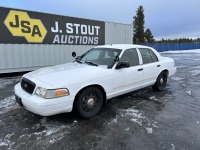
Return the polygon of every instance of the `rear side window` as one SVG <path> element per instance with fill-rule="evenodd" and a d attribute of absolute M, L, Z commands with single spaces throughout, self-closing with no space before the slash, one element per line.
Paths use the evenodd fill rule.
<path fill-rule="evenodd" d="M 154 52 L 149 49 L 142 48 L 138 50 L 140 51 L 142 57 L 143 63 L 144 64 L 152 63 L 153 62 L 157 62 L 158 60 L 157 56 L 154 54 Z"/>
<path fill-rule="evenodd" d="M 151 54 L 152 60 L 153 62 L 157 62 L 158 60 L 157 56 L 155 54 L 152 50 L 149 50 L 150 54 Z"/>

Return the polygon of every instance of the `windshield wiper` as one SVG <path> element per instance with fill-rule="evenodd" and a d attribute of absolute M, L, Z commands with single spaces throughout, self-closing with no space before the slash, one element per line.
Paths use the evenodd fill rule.
<path fill-rule="evenodd" d="M 90 65 L 96 66 L 100 66 L 99 65 L 91 61 L 86 61 L 83 63 L 86 63 Z"/>

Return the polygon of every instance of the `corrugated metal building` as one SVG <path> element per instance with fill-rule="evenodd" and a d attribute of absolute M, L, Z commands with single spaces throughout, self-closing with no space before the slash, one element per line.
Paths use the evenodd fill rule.
<path fill-rule="evenodd" d="M 104 28 L 102 34 L 100 33 L 103 38 L 96 35 L 97 39 L 104 39 L 96 44 L 81 44 L 77 45 L 72 43 L 73 44 L 64 43 L 66 44 L 51 43 L 51 41 L 55 41 L 55 36 L 63 36 L 59 34 L 61 34 L 63 30 L 58 30 L 59 33 L 55 33 L 52 37 L 52 40 L 46 39 L 52 36 L 49 33 L 54 34 L 50 30 L 50 29 L 40 17 L 38 17 L 43 23 L 47 30 L 47 34 L 42 42 L 29 42 L 30 38 L 26 36 L 25 31 L 27 32 L 31 30 L 28 25 L 32 23 L 30 19 L 29 24 L 27 22 L 23 22 L 20 19 L 21 12 L 25 12 L 29 15 L 29 19 L 35 17 L 36 12 L 31 12 L 22 10 L 10 9 L 1 7 L 0 9 L 6 10 L 5 15 L 1 15 L 0 20 L 0 30 L 6 33 L 0 34 L 0 73 L 18 72 L 34 70 L 46 66 L 55 65 L 69 62 L 75 60 L 72 56 L 72 52 L 76 52 L 77 56 L 82 54 L 93 47 L 97 45 L 110 44 L 118 44 L 122 43 L 127 44 L 132 44 L 132 25 L 115 23 L 109 22 L 103 22 L 103 27 L 98 26 L 98 21 L 95 22 L 90 20 L 88 21 L 92 22 L 90 26 L 89 24 L 87 29 L 97 22 L 97 28 Z M 87 19 L 82 19 L 78 18 L 82 24 L 78 24 L 81 28 L 80 31 L 84 33 L 86 28 L 86 23 L 82 23 Z M 35 28 L 35 33 L 32 29 L 32 35 L 40 32 L 40 25 L 39 28 Z M 20 33 L 20 35 L 15 35 L 14 32 L 20 28 L 20 32 L 24 31 L 24 33 Z M 60 22 L 63 22 L 62 19 L 65 16 L 56 16 Z M 9 23 L 9 17 L 11 18 L 12 13 L 16 13 Z M 42 13 L 47 19 L 49 14 Z M 67 30 L 72 33 L 72 27 Z M 91 30 L 91 37 L 95 37 Z M 75 22 L 72 17 L 72 21 L 74 21 L 78 27 L 76 19 Z M 51 24 L 51 30 L 53 29 L 53 24 Z M 102 33 L 101 29 L 98 30 Z M 87 36 L 86 33 L 83 37 Z M 56 15 L 50 15 L 54 17 Z M 71 37 L 72 40 L 75 37 Z M 56 24 L 55 20 L 54 27 Z M 20 24 L 20 20 L 21 22 L 21 27 Z M 69 16 L 67 19 L 69 20 Z M 67 25 L 71 25 L 71 23 Z"/>

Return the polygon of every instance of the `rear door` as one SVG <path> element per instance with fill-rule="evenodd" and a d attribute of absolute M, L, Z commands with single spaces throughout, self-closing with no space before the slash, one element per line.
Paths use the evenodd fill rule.
<path fill-rule="evenodd" d="M 148 85 L 153 85 L 155 83 L 159 73 L 161 66 L 156 55 L 155 54 L 151 49 L 145 48 L 139 48 L 139 52 L 140 52 L 142 58 L 142 62 L 143 62 L 141 66 L 143 69 L 143 87 L 150 86 Z"/>

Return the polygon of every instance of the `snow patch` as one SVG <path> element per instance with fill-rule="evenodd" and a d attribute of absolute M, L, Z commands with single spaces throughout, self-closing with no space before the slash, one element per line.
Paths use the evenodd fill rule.
<path fill-rule="evenodd" d="M 9 80 L 0 80 L 0 89 L 2 89 L 8 85 L 12 84 L 13 82 Z"/>
<path fill-rule="evenodd" d="M 41 132 L 44 132 L 46 136 L 48 136 L 58 132 L 66 128 L 68 128 L 68 126 L 60 123 L 58 122 L 53 121 L 51 122 L 47 122 L 47 117 L 43 117 L 41 120 L 42 127 L 43 125 L 46 129 L 43 131 Z"/>
<path fill-rule="evenodd" d="M 194 58 L 187 58 L 189 59 L 197 61 L 199 61 L 200 59 Z"/>
<path fill-rule="evenodd" d="M 13 133 L 11 134 L 7 134 L 4 139 L 0 139 L 0 147 L 5 146 L 9 148 L 7 149 L 11 149 L 12 145 L 16 144 L 14 143 L 16 142 L 11 142 L 11 137 L 15 134 Z"/>
<path fill-rule="evenodd" d="M 135 118 L 129 120 L 132 121 L 136 123 L 137 123 L 142 126 L 142 121 Z"/>
<path fill-rule="evenodd" d="M 138 112 L 140 111 L 136 109 L 126 109 L 128 110 L 124 110 L 122 111 L 126 114 L 124 115 L 128 115 L 134 118 L 131 119 L 129 120 L 139 124 L 140 125 L 142 125 L 142 121 L 145 117 L 141 114 L 143 113 Z"/>
<path fill-rule="evenodd" d="M 36 125 L 31 128 L 33 129 L 39 129 L 40 127 L 40 123 L 36 123 L 38 124 L 34 124 Z"/>
<path fill-rule="evenodd" d="M 153 128 L 160 128 L 157 126 L 157 122 L 152 120 L 149 120 L 142 111 L 134 108 L 130 108 L 128 109 L 123 109 L 119 111 L 120 115 L 118 116 L 117 114 L 117 117 L 110 122 L 115 123 L 117 123 L 117 120 L 121 118 L 119 117 L 127 118 L 125 119 L 130 118 L 130 121 L 136 123 L 144 128 L 147 132 L 147 133 L 151 133 L 152 135 L 153 131 Z M 125 131 L 128 131 L 129 129 L 129 127 L 125 128 Z M 155 96 L 152 96 L 151 99 L 156 99 Z"/>
<path fill-rule="evenodd" d="M 175 53 L 173 54 L 182 53 L 200 53 L 200 49 L 194 49 L 192 50 L 185 50 L 171 51 L 165 51 L 160 53 Z"/>
<path fill-rule="evenodd" d="M 43 132 L 37 132 L 33 133 L 33 134 L 38 136 L 39 134 L 41 137 L 42 133 Z"/>
<path fill-rule="evenodd" d="M 194 67 L 191 68 L 194 69 L 200 70 L 200 66 L 196 66 Z"/>
<path fill-rule="evenodd" d="M 150 99 L 151 100 L 153 100 L 158 101 L 157 97 L 156 99 L 155 96 L 151 96 Z"/>
<path fill-rule="evenodd" d="M 53 139 L 48 142 L 52 144 L 56 142 L 56 139 Z"/>
<path fill-rule="evenodd" d="M 185 68 L 187 66 L 177 66 L 178 69 Z"/>
<path fill-rule="evenodd" d="M 62 139 L 64 137 L 61 137 L 57 139 L 52 139 L 48 142 L 52 144 L 53 144 L 58 141 Z"/>
<path fill-rule="evenodd" d="M 0 139 L 0 147 L 3 146 L 8 146 L 8 143 L 3 141 Z"/>
<path fill-rule="evenodd" d="M 152 125 L 154 128 L 158 128 L 158 126 L 154 123 Z"/>
<path fill-rule="evenodd" d="M 111 123 L 117 123 L 117 118 L 116 118 L 112 120 Z"/>
<path fill-rule="evenodd" d="M 29 137 L 32 135 L 30 134 L 24 134 L 19 137 L 20 139 L 26 136 Z"/>
<path fill-rule="evenodd" d="M 200 70 L 194 70 L 192 71 L 189 72 L 193 75 L 191 76 L 196 76 L 200 74 Z"/>
<path fill-rule="evenodd" d="M 153 129 L 151 128 L 146 128 L 147 132 L 148 133 L 152 134 L 153 133 Z"/>
<path fill-rule="evenodd" d="M 172 150 L 175 150 L 175 148 L 174 144 L 171 144 L 172 148 Z"/>
<path fill-rule="evenodd" d="M 180 84 L 184 87 L 187 87 L 187 84 Z"/>
<path fill-rule="evenodd" d="M 139 111 L 140 110 L 134 109 L 128 109 L 126 110 L 122 110 L 128 115 L 136 115 Z"/>
<path fill-rule="evenodd" d="M 48 120 L 48 118 L 47 117 L 43 117 L 40 121 L 40 123 L 35 124 L 35 126 L 31 128 L 34 129 L 38 129 L 42 127 L 43 128 L 44 126 L 44 130 L 40 131 L 41 132 L 36 132 L 28 134 L 24 134 L 19 137 L 21 140 L 21 138 L 26 139 L 32 137 L 32 136 L 37 137 L 38 140 L 42 138 L 42 137 L 49 136 L 53 134 L 57 133 L 63 130 L 64 129 L 68 128 L 70 127 L 66 125 L 61 123 L 54 120 Z M 60 133 L 58 139 L 56 139 L 50 140 L 50 143 L 53 143 L 63 138 L 63 136 L 60 136 Z M 70 132 L 66 132 L 64 133 L 68 133 Z"/>
<path fill-rule="evenodd" d="M 192 92 L 188 90 L 184 92 L 186 93 L 190 96 L 192 96 Z"/>
<path fill-rule="evenodd" d="M 172 76 L 171 79 L 177 81 L 183 80 L 185 78 L 181 78 L 176 76 Z"/>
<path fill-rule="evenodd" d="M 13 96 L 9 96 L 11 97 L 8 97 L 2 100 L 0 100 L 0 114 L 3 114 L 8 112 L 14 109 L 16 109 L 20 107 L 16 104 L 15 97 Z"/>
<path fill-rule="evenodd" d="M 15 77 L 13 78 L 0 78 L 0 89 L 2 89 L 7 86 L 11 84 L 13 84 L 13 82 L 19 82 L 21 78 L 22 77 Z"/>
<path fill-rule="evenodd" d="M 129 127 L 125 129 L 125 131 L 129 131 Z"/>

